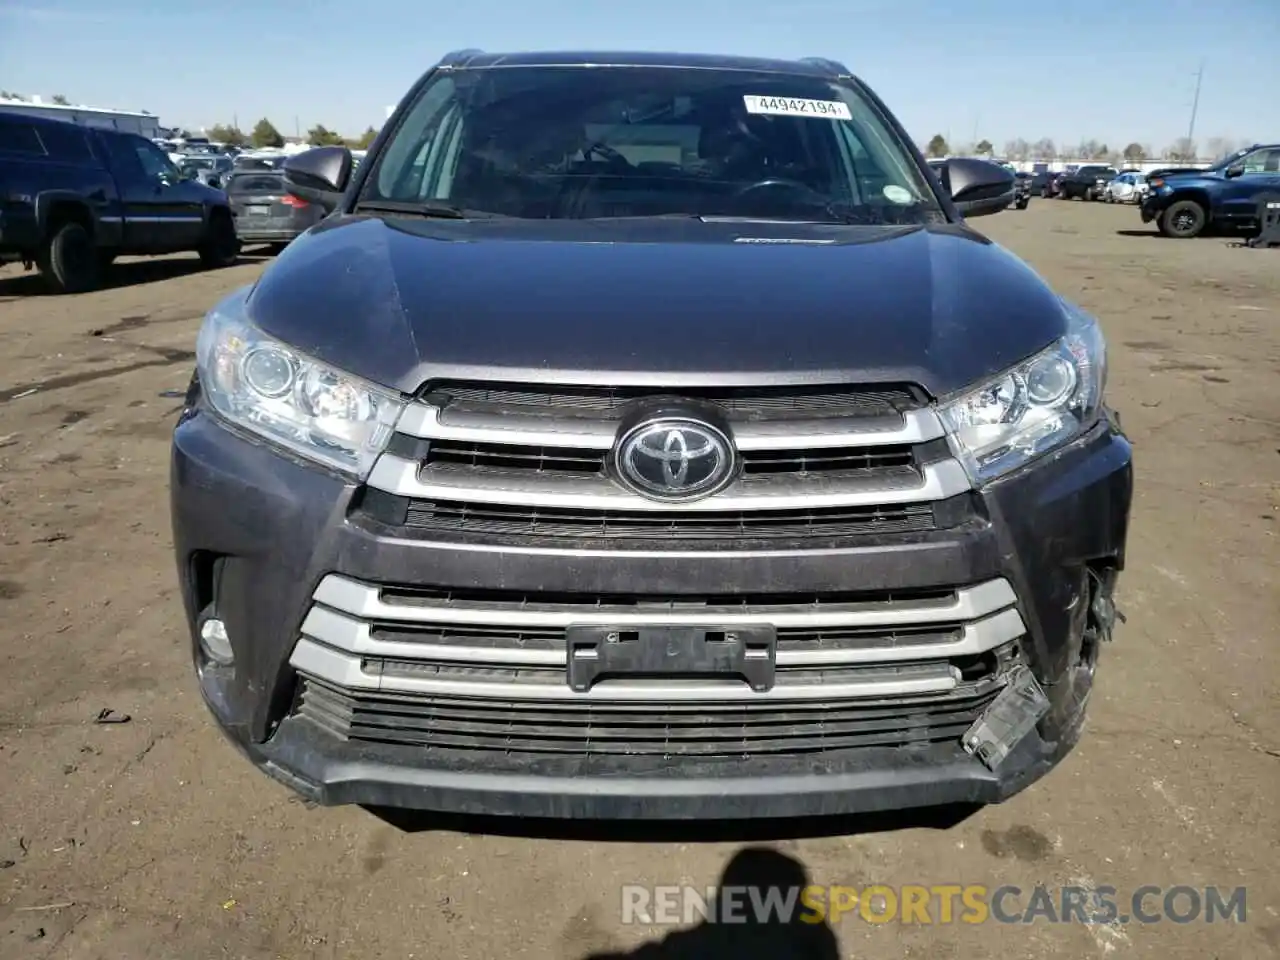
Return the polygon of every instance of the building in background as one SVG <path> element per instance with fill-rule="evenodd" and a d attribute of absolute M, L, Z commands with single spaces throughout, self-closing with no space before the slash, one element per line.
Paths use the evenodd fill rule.
<path fill-rule="evenodd" d="M 39 96 L 24 100 L 17 100 L 9 98 L 0 98 L 0 109 L 7 111 L 66 120 L 85 125 L 133 133 L 152 139 L 162 136 L 158 116 L 145 112 L 124 111 L 81 105 L 44 103 Z"/>

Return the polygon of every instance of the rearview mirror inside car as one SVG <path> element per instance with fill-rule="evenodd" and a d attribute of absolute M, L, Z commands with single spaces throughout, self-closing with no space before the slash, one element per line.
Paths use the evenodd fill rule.
<path fill-rule="evenodd" d="M 353 164 L 351 151 L 346 146 L 326 146 L 315 148 L 289 158 L 284 163 L 285 178 L 291 193 L 303 199 L 316 204 L 328 213 L 338 206 L 349 180 Z"/>

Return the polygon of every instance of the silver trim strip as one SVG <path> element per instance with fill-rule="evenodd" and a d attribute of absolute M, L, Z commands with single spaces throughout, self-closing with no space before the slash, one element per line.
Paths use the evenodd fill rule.
<path fill-rule="evenodd" d="M 300 630 L 308 638 L 345 652 L 367 657 L 492 665 L 566 667 L 567 655 L 563 643 L 552 649 L 528 649 L 512 645 L 506 647 L 407 642 L 377 639 L 372 636 L 370 624 L 321 607 L 312 607 Z M 776 657 L 777 667 L 813 667 L 944 659 L 981 654 L 1013 640 L 1026 632 L 1017 610 L 1007 609 L 1000 613 L 965 625 L 961 639 L 951 643 L 916 644 L 893 647 L 872 646 L 837 649 L 779 650 Z"/>
<path fill-rule="evenodd" d="M 363 670 L 361 658 L 339 652 L 302 637 L 291 654 L 290 663 L 296 670 L 331 684 L 360 691 L 470 697 L 491 701 L 566 701 L 686 703 L 825 701 L 947 693 L 959 685 L 954 673 L 941 667 L 936 675 L 906 679 L 869 679 L 861 682 L 782 685 L 765 692 L 754 692 L 746 684 L 676 683 L 602 683 L 586 693 L 577 693 L 567 685 L 445 680 L 434 678 L 395 675 L 388 676 Z"/>
<path fill-rule="evenodd" d="M 398 432 L 421 438 L 500 445 L 563 446 L 602 450 L 611 450 L 617 436 L 617 424 L 613 421 L 569 418 L 555 420 L 531 415 L 479 413 L 453 410 L 445 411 L 429 404 L 417 403 L 406 406 L 396 426 Z M 733 424 L 732 432 L 736 447 L 743 452 L 785 449 L 812 449 L 922 443 L 945 436 L 944 425 L 932 409 L 907 411 L 901 416 L 832 421 L 804 420 L 749 422 Z"/>
<path fill-rule="evenodd" d="M 753 477 L 737 481 L 724 492 L 702 500 L 676 504 L 647 499 L 625 491 L 606 478 L 591 476 L 548 476 L 532 471 L 494 471 L 485 473 L 438 467 L 421 468 L 420 463 L 385 453 L 377 460 L 367 480 L 368 486 L 400 496 L 431 500 L 446 500 L 530 507 L 607 510 L 700 512 L 805 509 L 851 506 L 873 506 L 942 500 L 969 490 L 972 484 L 959 461 L 945 460 L 925 466 L 920 483 L 887 483 L 883 480 L 842 479 L 830 476 Z"/>
<path fill-rule="evenodd" d="M 465 606 L 447 601 L 395 604 L 383 600 L 380 589 L 333 573 L 322 580 L 313 595 L 316 602 L 364 620 L 387 622 L 494 625 L 533 628 L 561 628 L 574 625 L 626 626 L 630 625 L 699 624 L 722 626 L 761 624 L 784 628 L 802 628 L 913 625 L 977 620 L 1012 606 L 1017 601 L 1012 587 L 1005 579 L 997 579 L 958 590 L 953 601 L 905 601 L 894 603 L 872 602 L 774 608 L 699 608 L 695 611 L 593 606 L 584 610 L 575 605 L 520 606 L 496 603 L 469 603 Z"/>

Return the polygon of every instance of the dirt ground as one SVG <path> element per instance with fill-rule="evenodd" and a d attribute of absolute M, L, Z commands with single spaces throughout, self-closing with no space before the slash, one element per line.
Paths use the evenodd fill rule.
<path fill-rule="evenodd" d="M 1035 200 L 1029 209 L 980 220 L 981 229 L 1031 262 L 1055 287 L 1102 317 L 1111 345 L 1110 396 L 1135 444 L 1139 489 L 1120 601 L 1128 620 L 1105 653 L 1089 726 L 1080 747 L 1047 779 L 1010 801 L 953 823 L 926 815 L 799 823 L 785 835 L 744 827 L 658 830 L 424 819 L 407 824 L 357 808 L 311 809 L 241 760 L 208 721 L 189 667 L 168 537 L 167 445 L 201 315 L 221 294 L 255 278 L 265 260 L 206 274 L 191 257 L 118 264 L 111 289 L 78 297 L 45 297 L 19 267 L 0 268 L 0 691 L 0 958 L 464 958 L 584 958 L 601 951 L 627 951 L 671 929 L 622 924 L 623 884 L 712 884 L 737 850 L 762 843 L 802 863 L 815 884 L 1112 885 L 1124 899 L 1140 885 L 1248 887 L 1245 924 L 872 925 L 852 914 L 833 924 L 840 957 L 1035 958 L 1145 957 L 1237 960 L 1280 955 L 1280 806 L 1280 251 L 1235 250 L 1227 240 L 1168 241 L 1143 228 L 1134 209 Z M 689 956 L 755 955 L 750 946 L 710 936 Z M 788 956 L 774 941 L 758 941 L 762 956 Z"/>

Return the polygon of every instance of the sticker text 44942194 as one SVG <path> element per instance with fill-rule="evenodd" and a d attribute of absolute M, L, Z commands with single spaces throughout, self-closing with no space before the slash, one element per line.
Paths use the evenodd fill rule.
<path fill-rule="evenodd" d="M 832 101 L 756 95 L 745 95 L 744 102 L 747 112 L 754 114 L 809 117 L 819 119 L 851 120 L 851 115 L 848 105 L 841 101 Z"/>

